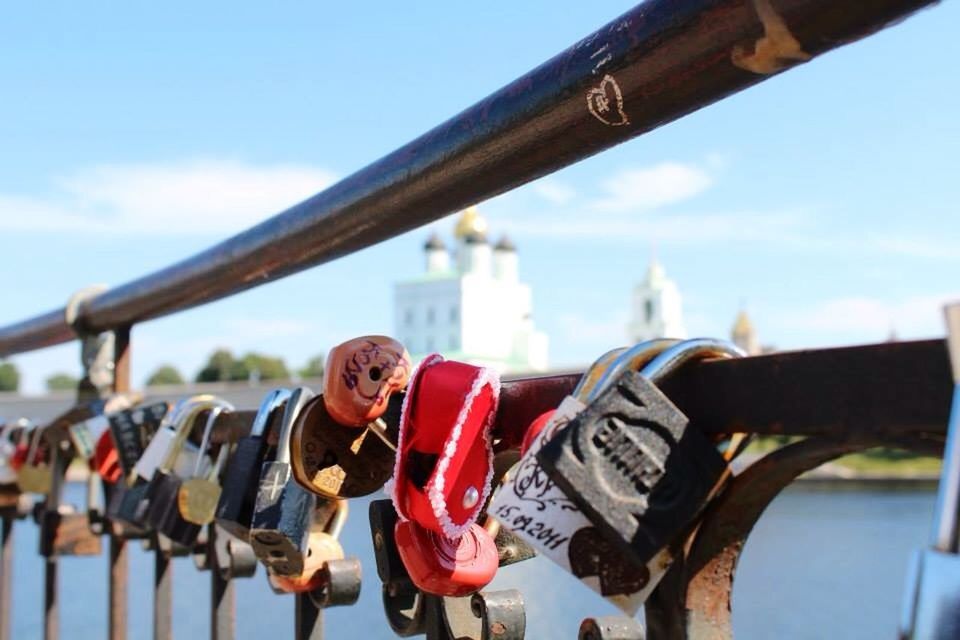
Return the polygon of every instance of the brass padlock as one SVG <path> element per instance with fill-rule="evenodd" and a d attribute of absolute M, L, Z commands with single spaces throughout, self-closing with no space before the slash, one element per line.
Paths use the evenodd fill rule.
<path fill-rule="evenodd" d="M 315 512 L 307 547 L 303 560 L 303 570 L 299 575 L 281 576 L 268 570 L 269 580 L 272 588 L 279 593 L 300 593 L 312 591 L 323 585 L 323 567 L 328 561 L 344 559 L 344 551 L 339 541 L 339 537 L 345 524 L 348 514 L 348 505 L 346 500 L 334 500 L 332 501 L 320 501 Z"/>
<path fill-rule="evenodd" d="M 300 413 L 291 437 L 291 463 L 294 476 L 300 484 L 319 496 L 330 499 L 362 497 L 380 490 L 393 473 L 396 457 L 395 450 L 382 439 L 372 434 L 370 429 L 360 429 L 338 423 L 329 415 L 323 396 L 318 396 L 311 400 Z M 386 415 L 388 424 L 398 424 L 401 405 L 400 399 L 392 395 Z"/>
<path fill-rule="evenodd" d="M 26 459 L 18 474 L 18 485 L 22 493 L 33 493 L 45 495 L 51 491 L 52 483 L 52 470 L 48 464 L 49 448 L 43 441 L 43 433 L 46 427 L 36 427 L 30 436 L 30 444 Z"/>
<path fill-rule="evenodd" d="M 294 390 L 285 408 L 274 460 L 263 462 L 258 492 L 250 528 L 250 543 L 261 562 L 274 573 L 280 575 L 299 575 L 304 571 L 303 560 L 310 532 L 312 516 L 316 505 L 316 496 L 295 481 L 290 468 L 291 449 L 290 445 L 291 435 L 296 418 L 305 405 L 315 394 L 304 386 Z"/>
<path fill-rule="evenodd" d="M 213 521 L 221 490 L 219 475 L 231 449 L 228 442 L 221 446 L 215 461 L 205 476 L 201 475 L 203 456 L 198 456 L 193 476 L 183 480 L 178 492 L 178 508 L 183 519 L 196 525 L 206 525 Z M 225 409 L 225 407 L 215 407 L 209 412 L 200 449 L 201 453 L 208 449 L 213 428 L 217 418 Z"/>

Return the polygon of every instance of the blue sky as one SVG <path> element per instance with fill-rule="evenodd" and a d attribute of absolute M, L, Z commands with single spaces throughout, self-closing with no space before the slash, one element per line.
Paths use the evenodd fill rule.
<path fill-rule="evenodd" d="M 0 29 L 0 251 L 7 266 L 0 326 L 62 305 L 73 291 L 93 283 L 118 284 L 175 261 L 289 206 L 401 145 L 520 75 L 631 7 L 630 2 L 529 2 L 385 3 L 380 6 L 334 6 L 330 3 L 164 3 L 160 5 L 18 3 L 7 8 Z M 519 247 L 521 276 L 534 287 L 534 321 L 550 335 L 553 364 L 580 365 L 624 340 L 631 292 L 654 250 L 684 294 L 687 327 L 694 334 L 725 336 L 742 302 L 753 316 L 763 342 L 791 348 L 883 341 L 894 327 L 903 339 L 942 335 L 939 304 L 960 294 L 960 182 L 956 157 L 960 141 L 958 3 L 944 3 L 861 43 L 838 50 L 661 129 L 480 206 L 494 232 L 508 231 Z M 134 376 L 137 383 L 164 361 L 192 375 L 215 346 L 282 354 L 295 367 L 345 338 L 369 332 L 392 332 L 392 282 L 419 274 L 426 227 L 339 261 L 204 307 L 136 327 L 134 334 Z M 39 391 L 50 372 L 79 370 L 77 347 L 69 345 L 17 356 L 27 391 Z M 434 225 L 449 238 L 452 221 Z"/>

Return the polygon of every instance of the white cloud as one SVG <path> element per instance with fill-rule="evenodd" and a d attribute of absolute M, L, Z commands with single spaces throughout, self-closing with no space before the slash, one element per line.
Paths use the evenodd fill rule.
<path fill-rule="evenodd" d="M 551 178 L 539 180 L 532 185 L 533 191 L 538 195 L 549 202 L 556 205 L 564 205 L 570 202 L 576 195 L 575 190 L 568 185 Z"/>
<path fill-rule="evenodd" d="M 56 180 L 54 190 L 42 197 L 0 194 L 0 229 L 16 230 L 137 234 L 152 233 L 177 235 L 190 234 L 221 234 L 241 230 L 289 207 L 329 186 L 336 178 L 328 171 L 314 167 L 286 164 L 261 166 L 228 160 L 199 159 L 165 164 L 107 165 L 80 170 Z"/>
<path fill-rule="evenodd" d="M 512 216 L 502 223 L 510 233 L 560 237 L 604 238 L 630 240 L 641 238 L 648 243 L 676 245 L 688 245 L 719 242 L 775 242 L 781 244 L 789 242 L 807 228 L 807 217 L 799 212 L 785 211 L 769 213 L 749 212 L 703 214 L 653 214 L 629 217 L 592 215 L 587 217 L 568 215 L 554 215 L 550 217 Z"/>
<path fill-rule="evenodd" d="M 627 169 L 600 183 L 605 194 L 592 203 L 591 209 L 604 212 L 626 212 L 650 210 L 689 199 L 701 193 L 713 184 L 713 179 L 708 172 L 695 165 L 673 162 L 664 162 L 648 167 Z"/>
<path fill-rule="evenodd" d="M 780 318 L 778 323 L 788 330 L 825 333 L 841 338 L 856 336 L 865 341 L 884 339 L 892 331 L 905 338 L 943 335 L 944 329 L 942 308 L 946 302 L 960 300 L 960 290 L 952 293 L 919 295 L 891 301 L 868 296 L 854 296 L 830 299 L 791 311 Z"/>
<path fill-rule="evenodd" d="M 955 244 L 946 239 L 942 239 L 927 237 L 909 237 L 901 235 L 887 236 L 883 234 L 867 238 L 868 246 L 878 252 L 917 258 L 940 260 L 956 260 L 960 258 L 960 254 L 957 250 Z"/>

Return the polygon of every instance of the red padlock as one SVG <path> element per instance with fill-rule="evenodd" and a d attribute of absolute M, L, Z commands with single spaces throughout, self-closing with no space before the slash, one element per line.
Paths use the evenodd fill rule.
<path fill-rule="evenodd" d="M 93 460 L 94 468 L 104 481 L 113 484 L 119 481 L 123 474 L 118 455 L 113 439 L 109 430 L 103 432 L 98 439 L 95 448 Z"/>
<path fill-rule="evenodd" d="M 411 361 L 410 355 L 401 343 L 389 337 L 376 335 L 357 338 L 343 343 L 332 349 L 328 355 L 324 375 L 323 396 L 325 407 L 332 418 L 342 425 L 362 427 L 381 417 L 387 408 L 389 396 L 405 387 L 410 377 Z"/>
<path fill-rule="evenodd" d="M 444 359 L 435 353 L 424 360 L 411 378 L 401 415 L 392 499 L 400 519 L 395 530 L 397 547 L 414 584 L 423 591 L 440 595 L 464 595 L 480 589 L 492 579 L 498 565 L 498 556 L 493 538 L 475 522 L 489 495 L 493 471 L 492 445 L 489 432 L 495 415 L 499 396 L 499 376 L 493 370 Z"/>
<path fill-rule="evenodd" d="M 25 463 L 29 453 L 29 448 L 30 434 L 32 430 L 29 426 L 24 426 L 21 431 L 13 453 L 10 459 L 9 464 L 15 471 L 19 471 Z"/>
<path fill-rule="evenodd" d="M 542 431 L 548 422 L 553 416 L 557 409 L 550 409 L 538 416 L 530 425 L 524 435 L 521 445 L 521 458 L 527 451 Z"/>
<path fill-rule="evenodd" d="M 476 523 L 471 524 L 465 533 L 456 539 L 448 539 L 409 520 L 398 521 L 395 527 L 395 540 L 400 557 L 414 585 L 422 591 L 438 595 L 456 597 L 468 595 L 481 589 L 493 579 L 499 563 L 497 547 L 493 539 L 485 529 Z"/>

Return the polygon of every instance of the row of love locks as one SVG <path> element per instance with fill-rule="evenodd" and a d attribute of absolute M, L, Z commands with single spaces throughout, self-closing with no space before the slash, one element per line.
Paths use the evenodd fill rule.
<path fill-rule="evenodd" d="M 51 465 L 52 454 L 89 461 L 91 472 L 86 509 L 35 509 L 43 556 L 100 553 L 100 534 L 149 539 L 172 554 L 196 553 L 211 534 L 216 543 L 215 567 L 227 579 L 250 576 L 262 563 L 274 592 L 308 594 L 316 607 L 353 604 L 360 592 L 360 562 L 346 557 L 338 536 L 348 515 L 348 501 L 384 489 L 390 498 L 370 502 L 370 525 L 387 622 L 401 636 L 425 634 L 430 638 L 523 639 L 526 622 L 521 592 L 484 590 L 500 567 L 542 554 L 618 607 L 624 615 L 584 620 L 578 637 L 609 640 L 643 638 L 644 630 L 634 618 L 684 547 L 706 505 L 723 490 L 730 476 L 729 463 L 747 444 L 742 434 L 711 440 L 690 423 L 659 387 L 680 368 L 702 359 L 741 357 L 737 347 L 716 340 L 656 340 L 607 353 L 595 362 L 568 396 L 526 426 L 523 443 L 504 442 L 493 425 L 511 417 L 498 414 L 502 381 L 489 369 L 429 355 L 413 371 L 409 354 L 395 339 L 369 335 L 345 343 L 330 351 L 321 395 L 305 387 L 273 390 L 264 398 L 246 436 L 235 441 L 215 434 L 237 409 L 213 395 L 191 396 L 172 406 L 121 394 L 76 406 L 49 425 L 34 426 L 25 421 L 9 422 L 0 433 L 0 480 L 6 496 L 47 495 L 67 465 Z"/>

